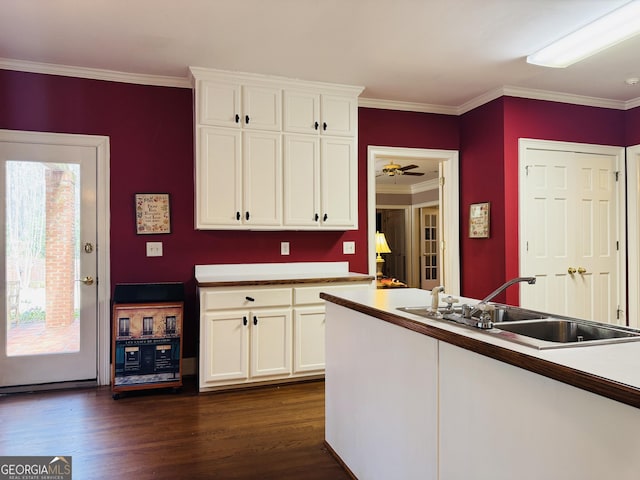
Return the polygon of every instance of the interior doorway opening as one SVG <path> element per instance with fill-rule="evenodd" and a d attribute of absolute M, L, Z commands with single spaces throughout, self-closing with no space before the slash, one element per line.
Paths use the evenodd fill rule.
<path fill-rule="evenodd" d="M 437 230 L 440 235 L 435 243 L 437 251 L 436 260 L 430 258 L 438 272 L 438 281 L 444 286 L 447 293 L 457 295 L 460 291 L 459 232 L 459 196 L 458 151 L 393 147 L 368 146 L 368 234 L 369 274 L 374 275 L 376 271 L 375 232 L 376 234 L 377 209 L 407 209 L 411 213 L 405 215 L 405 229 L 404 254 L 414 258 L 405 268 L 409 286 L 420 288 L 420 271 L 425 267 L 418 261 L 421 250 L 420 241 L 409 230 L 412 224 L 417 226 L 413 230 L 418 231 L 419 222 L 416 218 L 416 208 L 438 206 Z M 376 201 L 377 190 L 376 179 L 380 172 L 375 168 L 378 163 L 385 165 L 398 158 L 402 159 L 401 164 L 427 162 L 436 167 L 437 176 L 432 180 L 435 199 L 426 205 L 423 201 L 408 200 L 398 205 L 391 205 Z M 419 169 L 404 167 L 405 171 L 417 172 Z"/>

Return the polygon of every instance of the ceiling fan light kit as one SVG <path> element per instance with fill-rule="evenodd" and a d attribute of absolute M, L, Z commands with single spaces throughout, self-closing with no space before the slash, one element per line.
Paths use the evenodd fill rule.
<path fill-rule="evenodd" d="M 531 55 L 527 57 L 527 63 L 543 66 L 557 68 L 564 68 L 632 37 L 640 33 L 640 1 L 634 0 L 604 16 L 564 37 Z"/>
<path fill-rule="evenodd" d="M 391 162 L 384 166 L 382 170 L 383 173 L 389 176 L 404 175 L 422 176 L 425 173 L 417 172 L 411 172 L 407 171 L 412 169 L 419 168 L 417 165 L 408 165 L 403 167 L 395 163 Z"/>

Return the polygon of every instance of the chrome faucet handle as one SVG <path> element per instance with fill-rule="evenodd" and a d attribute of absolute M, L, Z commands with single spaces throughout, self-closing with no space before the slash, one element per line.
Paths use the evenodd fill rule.
<path fill-rule="evenodd" d="M 442 299 L 446 304 L 446 308 L 447 312 L 452 312 L 453 310 L 453 304 L 459 302 L 459 298 L 455 298 L 450 295 Z"/>
<path fill-rule="evenodd" d="M 495 309 L 494 305 L 487 304 L 483 304 L 477 308 L 481 311 L 479 319 L 476 323 L 476 327 L 483 329 L 491 329 L 493 326 L 493 320 Z"/>

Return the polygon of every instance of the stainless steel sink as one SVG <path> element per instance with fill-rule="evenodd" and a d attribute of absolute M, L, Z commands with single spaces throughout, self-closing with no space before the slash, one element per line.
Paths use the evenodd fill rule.
<path fill-rule="evenodd" d="M 493 328 L 487 329 L 481 329 L 469 325 L 469 319 L 464 318 L 460 309 L 440 309 L 438 316 L 426 306 L 410 307 L 400 307 L 398 310 L 434 320 L 455 322 L 496 337 L 542 350 L 547 349 L 597 345 L 636 341 L 640 341 L 640 331 L 625 327 L 578 319 L 553 315 L 501 304 L 490 304 L 495 309 L 491 311 Z M 476 312 L 473 318 L 479 316 L 480 312 Z"/>
<path fill-rule="evenodd" d="M 494 324 L 494 328 L 490 332 L 507 339 L 542 349 L 615 343 L 640 340 L 640 331 L 617 326 L 583 320 L 564 318 L 546 318 L 548 319 L 508 322 Z"/>

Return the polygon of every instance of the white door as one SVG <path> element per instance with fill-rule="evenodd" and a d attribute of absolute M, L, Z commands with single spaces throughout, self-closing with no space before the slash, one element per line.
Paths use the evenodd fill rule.
<path fill-rule="evenodd" d="M 420 234 L 420 289 L 430 290 L 441 284 L 439 272 L 440 268 L 439 248 L 440 244 L 439 237 L 439 207 L 425 207 L 420 209 L 420 226 L 419 230 Z"/>
<path fill-rule="evenodd" d="M 1 222 L 0 242 L 4 267 L 1 272 L 5 321 L 0 322 L 0 387 L 97 379 L 97 320 L 98 316 L 97 261 L 97 149 L 89 146 L 41 144 L 0 141 L 0 210 Z"/>
<path fill-rule="evenodd" d="M 536 286 L 521 288 L 521 304 L 526 307 L 558 314 L 612 323 L 619 323 L 620 294 L 619 268 L 620 240 L 617 221 L 619 208 L 618 193 L 621 184 L 617 179 L 617 155 L 591 152 L 537 149 L 526 150 L 526 157 L 520 165 L 524 172 L 521 176 L 522 202 L 520 206 L 521 232 L 521 275 L 537 277 Z"/>

